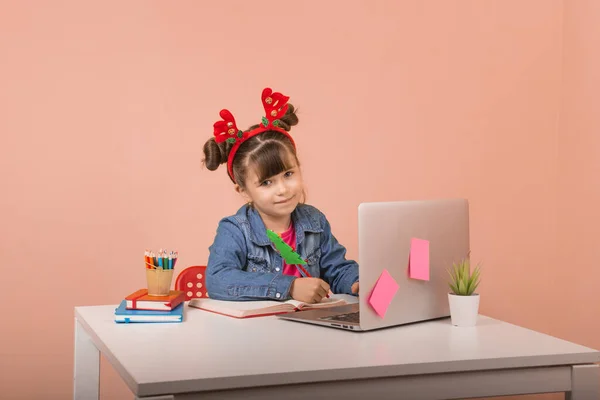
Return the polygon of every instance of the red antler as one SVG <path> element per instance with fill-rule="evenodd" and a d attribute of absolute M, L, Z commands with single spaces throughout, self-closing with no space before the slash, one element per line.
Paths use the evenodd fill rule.
<path fill-rule="evenodd" d="M 241 132 L 238 129 L 234 118 L 232 114 L 228 110 L 224 109 L 220 111 L 221 120 L 214 123 L 214 130 L 215 142 L 220 143 L 228 140 L 235 143 L 236 137 L 240 137 Z"/>
<path fill-rule="evenodd" d="M 264 108 L 266 113 L 265 118 L 271 123 L 275 120 L 279 119 L 284 116 L 288 108 L 288 103 L 289 97 L 282 94 L 278 92 L 273 93 L 271 88 L 265 88 L 262 93 L 262 100 Z"/>

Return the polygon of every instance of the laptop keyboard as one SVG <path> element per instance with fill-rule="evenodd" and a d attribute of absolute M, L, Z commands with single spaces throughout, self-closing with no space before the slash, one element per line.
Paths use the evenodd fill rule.
<path fill-rule="evenodd" d="M 359 323 L 360 322 L 359 315 L 359 311 L 356 311 L 358 312 L 354 312 L 341 314 L 331 316 L 323 317 L 319 318 L 322 320 L 336 321 L 343 322 Z"/>

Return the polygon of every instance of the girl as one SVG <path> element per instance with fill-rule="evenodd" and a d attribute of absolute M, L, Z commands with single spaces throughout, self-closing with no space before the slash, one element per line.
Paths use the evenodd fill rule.
<path fill-rule="evenodd" d="M 267 299 L 272 300 L 295 300 L 312 303 L 321 301 L 331 290 L 335 293 L 358 294 L 358 264 L 354 261 L 345 259 L 346 249 L 338 243 L 325 216 L 315 207 L 304 204 L 304 185 L 294 142 L 288 131 L 299 122 L 294 109 L 287 97 L 266 87 L 261 95 L 266 114 L 261 123 L 244 131 L 238 130 L 232 114 L 227 109 L 220 112 L 222 119 L 214 124 L 214 136 L 204 144 L 204 164 L 211 172 L 226 162 L 229 176 L 236 190 L 248 202 L 236 214 L 222 219 L 219 223 L 214 241 L 211 247 L 206 272 L 206 288 L 211 298 L 238 301 Z M 274 231 L 307 262 L 303 267 L 286 264 L 267 236 L 266 229 Z"/>

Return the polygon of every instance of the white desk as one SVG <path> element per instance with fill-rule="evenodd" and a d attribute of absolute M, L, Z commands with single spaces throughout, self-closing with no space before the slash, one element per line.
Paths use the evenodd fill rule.
<path fill-rule="evenodd" d="M 480 315 L 476 328 L 456 328 L 446 319 L 369 332 L 351 332 L 265 317 L 239 320 L 202 311 L 185 306 L 184 322 L 173 324 L 115 324 L 113 313 L 116 305 L 75 307 L 75 351 L 74 396 L 76 400 L 99 399 L 99 351 L 107 358 L 138 399 L 166 400 L 217 399 L 282 399 L 284 395 L 292 399 L 388 399 L 447 399 L 565 391 L 567 400 L 596 400 L 600 399 L 599 351 Z"/>

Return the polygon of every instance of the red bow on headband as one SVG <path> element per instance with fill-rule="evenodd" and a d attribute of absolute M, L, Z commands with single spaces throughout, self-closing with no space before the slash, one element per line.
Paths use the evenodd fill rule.
<path fill-rule="evenodd" d="M 239 147 L 243 142 L 256 135 L 268 131 L 277 131 L 289 138 L 294 146 L 296 145 L 288 132 L 279 127 L 279 119 L 285 115 L 288 109 L 288 104 L 289 97 L 277 92 L 273 93 L 270 88 L 264 88 L 261 98 L 266 115 L 262 117 L 262 122 L 258 127 L 252 130 L 245 132 L 238 129 L 235 119 L 229 110 L 225 109 L 221 110 L 220 115 L 222 119 L 214 123 L 214 134 L 216 143 L 221 143 L 226 141 L 234 144 L 229 154 L 227 165 L 229 175 L 234 182 L 232 166 L 235 155 Z"/>

